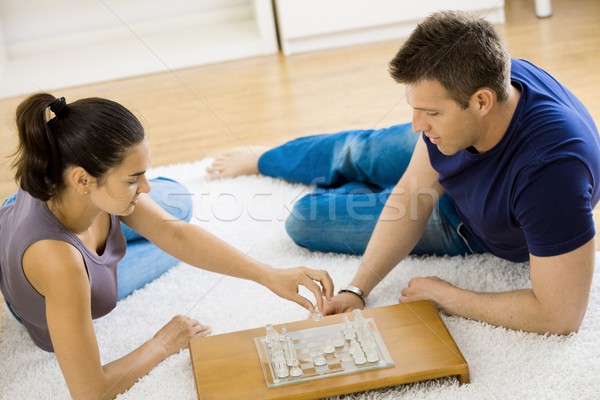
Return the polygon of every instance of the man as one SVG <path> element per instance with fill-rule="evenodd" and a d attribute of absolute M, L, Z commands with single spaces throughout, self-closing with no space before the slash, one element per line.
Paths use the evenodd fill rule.
<path fill-rule="evenodd" d="M 391 77 L 406 85 L 406 100 L 413 109 L 412 131 L 422 133 L 419 140 L 405 124 L 377 131 L 354 131 L 298 139 L 268 151 L 264 149 L 238 150 L 217 158 L 208 171 L 210 179 L 255 172 L 299 182 L 319 184 L 317 191 L 299 201 L 285 224 L 290 235 L 298 244 L 314 250 L 364 253 L 360 267 L 351 282 L 324 307 L 326 315 L 364 307 L 367 295 L 408 254 L 467 254 L 488 252 L 510 261 L 530 262 L 531 288 L 503 293 L 480 293 L 462 289 L 435 277 L 414 278 L 399 293 L 400 302 L 429 299 L 445 312 L 510 328 L 534 332 L 566 334 L 579 330 L 587 305 L 594 266 L 594 224 L 591 212 L 600 197 L 600 141 L 592 117 L 574 95 L 543 70 L 523 60 L 511 60 L 501 37 L 487 21 L 461 12 L 438 12 L 420 23 L 390 63 Z M 252 162 L 252 151 L 261 158 Z"/>

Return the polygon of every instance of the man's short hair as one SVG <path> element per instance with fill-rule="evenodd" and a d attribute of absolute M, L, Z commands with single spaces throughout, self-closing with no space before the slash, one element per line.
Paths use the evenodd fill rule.
<path fill-rule="evenodd" d="M 507 101 L 510 91 L 510 56 L 501 36 L 490 23 L 482 18 L 461 11 L 441 11 L 431 15 L 418 25 L 389 64 L 391 76 L 399 83 L 415 84 L 423 80 L 436 80 L 447 90 L 449 94 L 463 109 L 467 108 L 470 98 L 479 88 L 488 87 L 494 91 L 499 102 Z"/>

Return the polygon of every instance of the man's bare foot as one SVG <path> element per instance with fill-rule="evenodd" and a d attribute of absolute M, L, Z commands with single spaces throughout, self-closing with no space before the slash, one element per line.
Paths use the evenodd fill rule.
<path fill-rule="evenodd" d="M 240 147 L 232 149 L 216 157 L 211 164 L 206 170 L 206 179 L 211 180 L 235 177 L 241 175 L 245 175 L 258 174 L 258 160 L 263 153 L 270 149 L 268 147 L 258 146 L 251 146 L 249 147 Z"/>

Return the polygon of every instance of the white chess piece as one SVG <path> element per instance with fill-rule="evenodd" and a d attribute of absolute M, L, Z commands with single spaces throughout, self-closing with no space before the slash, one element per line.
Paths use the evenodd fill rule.
<path fill-rule="evenodd" d="M 269 348 L 271 348 L 274 337 L 276 334 L 276 332 L 272 324 L 267 324 L 265 327 L 266 331 L 265 342 Z"/>
<path fill-rule="evenodd" d="M 313 321 L 321 321 L 323 318 L 323 316 L 319 309 L 316 307 L 315 307 L 313 312 L 312 313 L 312 317 Z"/>
<path fill-rule="evenodd" d="M 354 329 L 347 315 L 343 315 L 343 328 L 344 336 L 346 340 L 350 340 L 354 338 L 355 334 Z"/>
<path fill-rule="evenodd" d="M 280 378 L 285 378 L 289 376 L 289 372 L 287 367 L 283 364 L 279 364 L 277 368 L 277 376 Z"/>
<path fill-rule="evenodd" d="M 291 359 L 288 365 L 288 366 L 293 367 L 297 367 L 299 364 L 299 359 L 298 361 L 297 357 L 295 357 Z"/>
<path fill-rule="evenodd" d="M 327 354 L 331 354 L 335 353 L 335 348 L 330 339 L 328 342 L 323 348 L 324 353 Z"/>
<path fill-rule="evenodd" d="M 281 328 L 279 336 L 279 341 L 281 342 L 285 342 L 287 339 L 287 329 L 285 326 Z"/>
<path fill-rule="evenodd" d="M 344 335 L 342 331 L 339 331 L 337 335 L 333 342 L 334 347 L 339 348 L 344 346 L 345 344 L 345 340 Z"/>
<path fill-rule="evenodd" d="M 316 357 L 314 358 L 313 363 L 317 366 L 321 366 L 326 364 L 327 363 L 326 359 L 322 350 L 319 350 Z"/>
<path fill-rule="evenodd" d="M 366 363 L 367 361 L 363 352 L 362 354 L 362 350 L 359 355 L 356 357 L 354 357 L 354 363 L 357 365 L 362 365 Z"/>
<path fill-rule="evenodd" d="M 369 363 L 373 363 L 379 361 L 379 357 L 376 351 L 372 351 L 367 353 L 367 360 Z"/>

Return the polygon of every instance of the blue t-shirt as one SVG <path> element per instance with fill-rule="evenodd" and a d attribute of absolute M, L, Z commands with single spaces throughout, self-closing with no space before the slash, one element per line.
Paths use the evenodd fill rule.
<path fill-rule="evenodd" d="M 456 203 L 457 211 L 467 230 L 477 238 L 491 253 L 508 260 L 520 262 L 527 261 L 530 254 L 541 257 L 560 255 L 576 249 L 593 238 L 595 234 L 592 210 L 600 198 L 600 187 L 596 183 L 600 176 L 600 142 L 597 129 L 590 114 L 575 96 L 545 71 L 524 60 L 512 60 L 511 83 L 520 90 L 521 96 L 508 129 L 499 143 L 487 152 L 478 154 L 463 150 L 451 156 L 444 156 L 424 134 L 432 166 L 439 174 L 439 182 Z"/>

